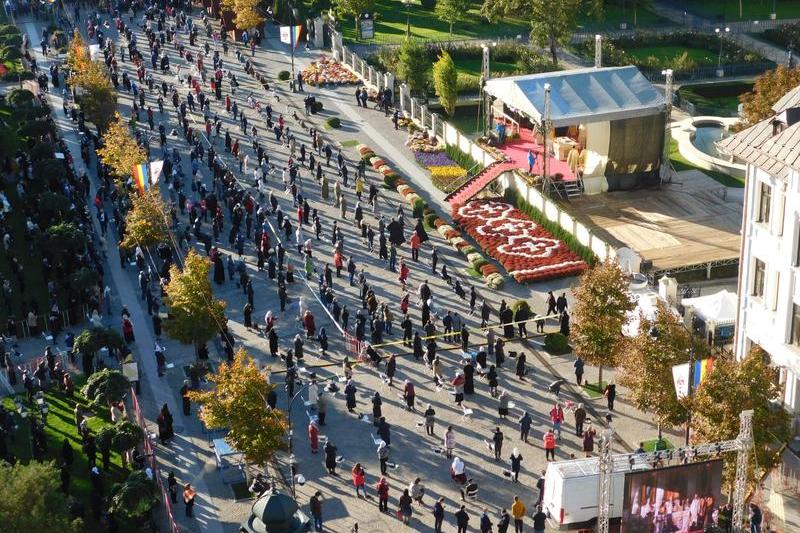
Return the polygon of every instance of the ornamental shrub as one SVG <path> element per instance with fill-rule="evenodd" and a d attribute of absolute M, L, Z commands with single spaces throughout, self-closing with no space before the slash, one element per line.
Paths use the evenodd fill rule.
<path fill-rule="evenodd" d="M 436 222 L 438 219 L 438 215 L 435 213 L 427 213 L 429 214 L 425 215 L 425 220 L 426 224 L 430 227 L 434 227 Z"/>
<path fill-rule="evenodd" d="M 562 355 L 571 353 L 572 349 L 566 337 L 560 333 L 555 332 L 546 334 L 544 342 L 544 348 L 546 352 L 552 355 Z"/>
<path fill-rule="evenodd" d="M 314 102 L 313 109 L 314 113 L 318 113 L 322 111 L 323 109 L 323 104 L 322 102 L 317 100 L 317 101 Z"/>
<path fill-rule="evenodd" d="M 281 81 L 286 81 L 290 79 L 291 75 L 289 71 L 283 70 L 278 73 L 278 79 Z"/>
<path fill-rule="evenodd" d="M 341 127 L 341 122 L 339 118 L 337 117 L 331 117 L 326 120 L 326 126 L 333 129 L 337 129 Z"/>
<path fill-rule="evenodd" d="M 428 205 L 420 198 L 414 199 L 413 208 L 413 217 L 418 218 L 422 217 L 423 213 L 423 209 Z"/>
<path fill-rule="evenodd" d="M 396 174 L 388 174 L 384 176 L 384 184 L 389 188 L 395 188 L 396 185 L 399 178 Z"/>

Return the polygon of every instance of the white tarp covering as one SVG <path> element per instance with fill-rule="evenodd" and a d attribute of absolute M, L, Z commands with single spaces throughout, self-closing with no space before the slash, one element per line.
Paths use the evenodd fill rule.
<path fill-rule="evenodd" d="M 730 324 L 734 323 L 738 304 L 736 294 L 725 289 L 714 294 L 692 298 L 683 299 L 681 303 L 685 307 L 693 307 L 695 316 L 707 321 L 712 321 L 719 325 Z"/>
<path fill-rule="evenodd" d="M 639 117 L 658 113 L 665 109 L 665 98 L 639 71 L 635 66 L 592 68 L 490 79 L 486 85 L 486 92 L 539 123 L 544 110 L 545 84 L 551 84 L 551 120 L 554 127 Z"/>

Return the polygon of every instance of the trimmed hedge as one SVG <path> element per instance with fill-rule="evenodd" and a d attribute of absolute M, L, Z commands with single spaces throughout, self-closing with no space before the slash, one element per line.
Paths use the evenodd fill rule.
<path fill-rule="evenodd" d="M 544 348 L 547 353 L 554 355 L 562 355 L 571 353 L 572 349 L 566 337 L 560 333 L 547 333 L 544 340 Z"/>
<path fill-rule="evenodd" d="M 457 147 L 453 145 L 447 145 L 444 152 L 456 163 L 467 171 L 472 169 L 473 175 L 477 174 L 484 169 L 484 165 L 480 164 L 470 155 L 461 150 Z"/>
<path fill-rule="evenodd" d="M 429 227 L 434 227 L 435 221 L 439 218 L 437 214 L 433 212 L 429 212 L 431 213 L 426 214 L 424 218 L 426 223 Z"/>
<path fill-rule="evenodd" d="M 546 218 L 544 214 L 521 197 L 514 188 L 507 188 L 504 195 L 505 200 L 527 215 L 555 237 L 565 243 L 569 249 L 575 253 L 590 266 L 595 265 L 598 261 L 596 254 L 588 247 L 580 243 L 575 236 L 565 230 L 558 224 Z"/>
<path fill-rule="evenodd" d="M 414 199 L 413 208 L 413 217 L 418 218 L 422 217 L 423 211 L 427 205 L 421 198 Z"/>
<path fill-rule="evenodd" d="M 286 81 L 290 79 L 291 75 L 289 71 L 283 70 L 278 73 L 278 80 L 282 81 Z"/>
<path fill-rule="evenodd" d="M 337 117 L 330 117 L 325 121 L 326 126 L 330 128 L 337 129 L 341 127 L 341 122 L 339 118 Z"/>

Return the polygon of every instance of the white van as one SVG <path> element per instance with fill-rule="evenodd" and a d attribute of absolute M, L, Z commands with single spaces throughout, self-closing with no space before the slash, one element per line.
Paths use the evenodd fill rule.
<path fill-rule="evenodd" d="M 592 529 L 596 523 L 598 515 L 598 471 L 599 459 L 595 457 L 548 463 L 545 478 L 544 496 L 542 505 L 551 526 L 562 531 Z M 622 515 L 624 483 L 626 470 L 619 470 L 612 474 L 610 517 L 613 531 L 617 530 Z M 649 469 L 648 464 L 640 464 L 638 460 L 631 470 Z"/>

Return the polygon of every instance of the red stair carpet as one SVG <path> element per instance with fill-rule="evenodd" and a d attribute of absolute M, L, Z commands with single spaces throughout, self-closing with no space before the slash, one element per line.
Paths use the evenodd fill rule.
<path fill-rule="evenodd" d="M 491 164 L 478 174 L 455 191 L 446 197 L 446 199 L 454 209 L 464 204 L 477 194 L 503 173 L 518 168 L 518 164 L 512 161 L 510 162 L 495 162 Z"/>

